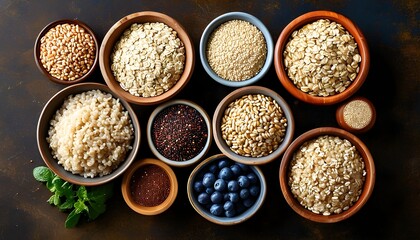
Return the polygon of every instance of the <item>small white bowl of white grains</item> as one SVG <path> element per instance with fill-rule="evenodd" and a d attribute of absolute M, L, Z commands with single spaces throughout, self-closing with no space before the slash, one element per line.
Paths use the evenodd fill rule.
<path fill-rule="evenodd" d="M 273 53 L 274 45 L 269 31 L 262 21 L 249 13 L 241 12 L 229 12 L 217 17 L 208 24 L 201 36 L 199 50 L 201 62 L 208 75 L 217 82 L 226 86 L 233 87 L 241 87 L 253 84 L 263 78 L 270 68 L 273 61 Z"/>
<path fill-rule="evenodd" d="M 100 185 L 113 180 L 122 174 L 131 164 L 134 160 L 140 145 L 140 125 L 133 109 L 126 100 L 120 99 L 105 84 L 84 82 L 68 86 L 55 94 L 45 105 L 39 117 L 37 128 L 37 143 L 40 154 L 46 165 L 57 175 L 62 179 L 74 184 L 88 186 Z"/>
<path fill-rule="evenodd" d="M 88 78 L 94 71 L 98 64 L 99 46 L 98 41 L 92 29 L 85 23 L 77 19 L 62 19 L 50 23 L 41 30 L 35 42 L 34 51 L 34 57 L 39 70 L 52 81 L 56 83 L 68 85 L 82 82 Z"/>
<path fill-rule="evenodd" d="M 168 100 L 180 92 L 189 81 L 192 75 L 195 63 L 195 55 L 193 42 L 183 25 L 172 17 L 162 13 L 149 11 L 131 13 L 117 21 L 107 32 L 101 44 L 99 64 L 102 75 L 109 88 L 126 101 L 139 105 L 149 105 L 158 104 Z"/>
<path fill-rule="evenodd" d="M 367 77 L 370 64 L 370 56 L 367 41 L 359 27 L 348 17 L 332 11 L 314 11 L 303 14 L 291 21 L 282 31 L 276 43 L 274 53 L 274 64 L 277 75 L 284 88 L 298 100 L 315 105 L 332 105 L 343 101 L 355 94 L 363 84 Z"/>
<path fill-rule="evenodd" d="M 320 127 L 305 132 L 292 142 L 284 154 L 280 165 L 279 176 L 281 190 L 289 206 L 299 215 L 309 220 L 322 223 L 333 223 L 345 220 L 357 213 L 367 202 L 373 191 L 376 175 L 373 157 L 365 144 L 358 138 L 352 134 L 342 129 L 331 127 Z"/>
<path fill-rule="evenodd" d="M 213 134 L 215 142 L 221 152 L 231 159 L 237 162 L 249 165 L 260 165 L 268 163 L 277 159 L 283 154 L 293 139 L 295 126 L 293 114 L 288 104 L 279 94 L 272 90 L 265 87 L 252 85 L 239 88 L 233 91 L 220 101 L 214 113 L 212 123 Z"/>

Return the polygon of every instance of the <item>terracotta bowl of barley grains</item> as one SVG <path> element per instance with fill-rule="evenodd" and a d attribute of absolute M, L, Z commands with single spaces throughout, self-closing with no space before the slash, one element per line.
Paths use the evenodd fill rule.
<path fill-rule="evenodd" d="M 376 174 L 373 157 L 365 144 L 354 135 L 342 129 L 331 127 L 322 127 L 307 131 L 293 141 L 284 154 L 280 165 L 279 176 L 281 190 L 289 206 L 299 215 L 309 220 L 322 223 L 333 223 L 345 220 L 357 213 L 367 202 L 371 195 L 374 187 Z"/>
<path fill-rule="evenodd" d="M 289 93 L 299 100 L 310 104 L 321 105 L 331 105 L 344 101 L 358 91 L 365 81 L 368 74 L 370 63 L 370 56 L 367 42 L 362 32 L 354 22 L 341 14 L 330 11 L 313 11 L 302 15 L 290 22 L 282 31 L 277 41 L 274 52 L 274 64 L 277 75 L 281 83 Z"/>
<path fill-rule="evenodd" d="M 185 28 L 175 19 L 162 13 L 150 11 L 131 13 L 117 21 L 107 32 L 101 44 L 99 63 L 101 72 L 107 85 L 119 96 L 129 102 L 139 105 L 148 105 L 159 104 L 172 98 L 184 88 L 191 78 L 195 63 L 195 55 L 193 43 Z"/>
<path fill-rule="evenodd" d="M 41 30 L 35 42 L 34 51 L 34 56 L 38 69 L 50 80 L 56 83 L 68 85 L 82 82 L 88 78 L 94 71 L 98 64 L 99 46 L 98 41 L 93 31 L 88 25 L 81 21 L 76 19 L 62 19 L 50 23 Z"/>

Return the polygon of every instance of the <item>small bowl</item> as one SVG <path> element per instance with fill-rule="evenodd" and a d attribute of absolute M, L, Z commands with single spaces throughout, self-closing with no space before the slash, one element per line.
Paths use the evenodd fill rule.
<path fill-rule="evenodd" d="M 243 165 L 249 168 L 249 172 L 254 173 L 258 179 L 260 188 L 259 194 L 254 197 L 254 202 L 251 206 L 241 213 L 232 217 L 227 217 L 222 215 L 218 216 L 214 215 L 207 209 L 198 201 L 198 195 L 195 191 L 194 184 L 198 178 L 203 177 L 204 172 L 208 167 L 222 159 L 226 159 L 231 164 L 236 163 L 230 159 L 226 156 L 222 154 L 216 154 L 206 159 L 196 166 L 189 176 L 187 186 L 187 192 L 189 200 L 192 206 L 196 211 L 196 212 L 209 221 L 221 225 L 233 225 L 242 223 L 254 216 L 264 203 L 266 196 L 267 189 L 267 184 L 264 176 L 262 170 L 257 166 Z"/>
<path fill-rule="evenodd" d="M 100 55 L 99 63 L 101 72 L 109 88 L 122 98 L 131 103 L 141 105 L 149 105 L 158 104 L 168 100 L 177 94 L 186 86 L 192 75 L 195 63 L 195 55 L 193 42 L 185 29 L 178 21 L 167 15 L 158 12 L 148 11 L 133 13 L 122 18 L 111 27 L 106 34 L 102 42 L 99 55 Z M 185 49 L 185 63 L 183 73 L 178 81 L 167 91 L 159 95 L 151 97 L 142 97 L 133 95 L 127 91 L 124 90 L 114 76 L 111 69 L 111 54 L 116 43 L 125 30 L 135 23 L 148 23 L 150 22 L 160 22 L 167 25 L 177 32 L 178 38 L 183 42 Z"/>
<path fill-rule="evenodd" d="M 68 96 L 96 89 L 112 94 L 114 98 L 118 98 L 106 85 L 97 83 L 81 83 L 69 86 L 61 90 L 52 97 L 45 105 L 39 117 L 37 128 L 37 142 L 39 151 L 44 162 L 54 173 L 64 180 L 74 184 L 88 186 L 100 185 L 113 180 L 122 174 L 130 165 L 136 156 L 138 149 L 139 149 L 141 136 L 140 127 L 136 114 L 129 104 L 120 98 L 120 101 L 129 114 L 134 130 L 134 138 L 132 142 L 132 150 L 128 152 L 125 160 L 115 169 L 109 174 L 101 177 L 87 178 L 84 177 L 65 170 L 63 166 L 58 164 L 57 160 L 53 156 L 49 144 L 46 139 L 48 135 L 48 131 L 50 127 L 50 121 Z"/>
<path fill-rule="evenodd" d="M 210 148 L 212 140 L 212 129 L 211 120 L 209 116 L 205 110 L 200 106 L 192 101 L 181 99 L 171 100 L 158 106 L 151 114 L 148 121 L 147 128 L 147 136 L 148 144 L 150 148 L 156 157 L 169 165 L 176 167 L 186 167 L 194 164 L 199 161 L 203 158 Z M 205 140 L 205 142 L 201 150 L 195 155 L 191 158 L 180 161 L 178 161 L 169 157 L 168 154 L 162 153 L 158 150 L 154 136 L 153 131 L 153 125 L 157 117 L 163 111 L 168 108 L 177 105 L 185 105 L 194 109 L 197 110 L 203 119 L 207 129 Z M 170 142 L 176 141 L 175 135 L 176 134 L 170 133 L 170 135 L 165 137 L 170 137 L 173 141 Z M 176 124 L 176 122 L 171 119 L 171 124 Z M 180 151 L 184 150 L 183 147 Z"/>
<path fill-rule="evenodd" d="M 367 42 L 362 32 L 355 23 L 348 18 L 340 14 L 330 11 L 312 11 L 298 17 L 291 22 L 284 28 L 279 37 L 275 46 L 274 55 L 274 64 L 277 75 L 281 83 L 289 93 L 299 100 L 310 104 L 319 105 L 332 105 L 343 101 L 356 93 L 363 84 L 368 74 L 370 63 L 370 55 Z M 288 42 L 291 35 L 295 30 L 298 30 L 305 25 L 316 21 L 320 19 L 328 19 L 340 24 L 354 37 L 361 57 L 359 72 L 353 81 L 343 92 L 333 95 L 325 97 L 315 96 L 306 93 L 297 88 L 289 77 L 285 69 L 283 54 L 285 47 Z"/>
<path fill-rule="evenodd" d="M 259 19 L 254 16 L 244 12 L 230 12 L 219 16 L 210 22 L 205 29 L 201 37 L 199 48 L 199 52 L 202 65 L 209 76 L 220 84 L 231 87 L 241 87 L 253 84 L 260 80 L 269 70 L 273 61 L 273 56 L 274 44 L 271 36 L 269 31 L 263 23 Z M 231 20 L 241 20 L 249 22 L 260 30 L 264 36 L 267 47 L 267 55 L 264 64 L 258 74 L 248 79 L 240 81 L 231 81 L 223 78 L 218 75 L 211 67 L 208 62 L 206 51 L 207 51 L 207 43 L 214 30 L 218 28 L 222 24 Z"/>
<path fill-rule="evenodd" d="M 92 29 L 88 25 L 81 21 L 76 19 L 62 19 L 60 20 L 54 21 L 45 26 L 41 31 L 37 37 L 35 42 L 34 49 L 34 56 L 36 64 L 38 68 L 47 78 L 53 82 L 61 84 L 68 85 L 79 83 L 85 80 L 90 77 L 98 65 L 99 51 L 99 44 L 96 36 Z M 74 80 L 63 80 L 52 75 L 50 73 L 43 65 L 40 58 L 40 50 L 41 40 L 44 35 L 51 29 L 62 24 L 74 24 L 79 26 L 83 28 L 88 34 L 92 36 L 95 46 L 95 58 L 93 64 L 90 68 L 85 74 L 78 78 Z"/>
<path fill-rule="evenodd" d="M 350 132 L 357 134 L 364 133 L 370 130 L 374 126 L 376 119 L 376 111 L 374 106 L 372 102 L 368 99 L 364 97 L 358 96 L 347 100 L 337 108 L 336 113 L 336 120 L 339 126 L 344 129 Z M 345 116 L 351 113 L 351 116 Z"/>
<path fill-rule="evenodd" d="M 248 86 L 239 88 L 233 91 L 220 101 L 214 113 L 212 122 L 213 126 L 213 133 L 214 139 L 220 151 L 232 160 L 245 164 L 252 165 L 259 165 L 268 163 L 280 157 L 292 141 L 295 127 L 294 118 L 291 110 L 287 102 L 278 94 L 272 90 L 261 86 Z M 283 140 L 276 150 L 267 155 L 259 157 L 249 157 L 235 153 L 227 144 L 223 138 L 221 128 L 222 120 L 225 114 L 225 111 L 229 104 L 242 97 L 251 94 L 261 94 L 270 97 L 276 101 L 283 111 L 283 115 L 287 120 L 287 125 L 285 135 Z"/>
<path fill-rule="evenodd" d="M 174 172 L 170 166 L 159 160 L 150 158 L 146 158 L 135 162 L 130 166 L 124 174 L 121 185 L 121 189 L 123 197 L 126 203 L 131 209 L 140 214 L 147 215 L 157 215 L 167 210 L 174 202 L 177 196 L 178 190 L 178 184 L 176 176 Z M 166 175 L 167 174 L 169 182 L 168 196 L 166 198 L 163 202 L 155 206 L 145 206 L 137 203 L 133 196 L 132 192 L 133 176 L 137 170 L 148 166 L 156 166 L 162 169 Z M 154 187 L 153 192 L 156 193 L 157 189 Z M 156 185 L 151 186 L 156 187 Z"/>
<path fill-rule="evenodd" d="M 294 211 L 301 216 L 311 221 L 323 223 L 333 223 L 345 220 L 357 213 L 366 203 L 371 195 L 374 187 L 376 174 L 375 171 L 375 167 L 373 158 L 369 150 L 361 140 L 352 134 L 342 129 L 331 127 L 322 127 L 307 131 L 294 140 L 284 154 L 280 165 L 279 176 L 281 190 L 287 202 Z M 304 143 L 323 135 L 337 136 L 342 139 L 346 139 L 356 148 L 363 159 L 366 173 L 364 183 L 361 194 L 356 202 L 352 206 L 338 214 L 331 213 L 328 217 L 321 214 L 317 214 L 309 210 L 302 206 L 292 193 L 288 184 L 289 166 L 294 154 L 300 147 Z"/>

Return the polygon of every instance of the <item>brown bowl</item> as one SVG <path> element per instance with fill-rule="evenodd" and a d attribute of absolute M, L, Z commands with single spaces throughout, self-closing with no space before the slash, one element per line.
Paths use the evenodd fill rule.
<path fill-rule="evenodd" d="M 371 195 L 374 188 L 376 175 L 374 161 L 372 156 L 369 150 L 361 140 L 352 134 L 342 129 L 331 127 L 322 127 L 320 128 L 313 129 L 304 133 L 294 140 L 284 154 L 280 165 L 279 176 L 281 190 L 287 202 L 293 210 L 301 216 L 309 220 L 322 223 L 332 223 L 345 220 L 357 213 L 366 203 Z M 294 196 L 290 189 L 288 182 L 289 174 L 289 166 L 294 154 L 300 147 L 304 143 L 323 135 L 336 136 L 342 139 L 346 139 L 354 146 L 355 146 L 364 162 L 365 170 L 366 172 L 364 184 L 362 188 L 362 191 L 357 201 L 352 204 L 348 209 L 336 214 L 332 212 L 329 216 L 315 213 L 307 209 L 302 205 L 299 202 Z"/>
<path fill-rule="evenodd" d="M 45 105 L 40 115 L 37 127 L 37 142 L 39 151 L 42 158 L 46 165 L 57 175 L 64 180 L 74 184 L 88 186 L 100 185 L 113 180 L 121 175 L 130 165 L 135 158 L 139 148 L 141 136 L 140 135 L 140 126 L 136 114 L 129 104 L 124 100 L 120 99 L 120 101 L 129 114 L 134 130 L 134 138 L 132 142 L 132 150 L 128 152 L 124 161 L 120 163 L 118 167 L 109 174 L 101 177 L 98 176 L 93 178 L 86 178 L 80 175 L 76 175 L 69 171 L 66 171 L 62 165 L 58 164 L 57 160 L 53 156 L 49 144 L 46 139 L 48 137 L 48 133 L 50 126 L 50 121 L 68 96 L 96 89 L 103 91 L 103 92 L 112 94 L 114 98 L 119 98 L 104 84 L 85 82 L 87 83 L 81 83 L 69 86 L 56 93 Z"/>
<path fill-rule="evenodd" d="M 281 83 L 289 93 L 293 95 L 296 98 L 307 103 L 317 105 L 331 105 L 343 101 L 353 95 L 363 84 L 368 74 L 370 63 L 370 56 L 367 42 L 361 30 L 348 18 L 340 14 L 330 11 L 312 11 L 298 17 L 288 24 L 281 33 L 277 41 L 274 52 L 274 64 L 277 75 Z M 306 93 L 297 88 L 289 77 L 285 69 L 283 58 L 283 54 L 286 44 L 287 44 L 292 33 L 307 24 L 309 24 L 320 19 L 328 19 L 340 24 L 353 36 L 355 41 L 356 41 L 361 59 L 359 72 L 353 81 L 343 92 L 333 95 L 325 97 L 314 96 Z"/>
<path fill-rule="evenodd" d="M 158 159 L 146 158 L 147 159 L 142 159 L 133 163 L 125 173 L 124 173 L 122 182 L 121 187 L 122 194 L 125 201 L 130 208 L 136 212 L 145 215 L 156 215 L 161 213 L 167 210 L 172 205 L 175 200 L 177 196 L 178 190 L 178 184 L 176 176 L 174 172 L 171 167 Z M 153 206 L 144 206 L 136 202 L 133 196 L 131 188 L 133 183 L 133 176 L 136 172 L 138 170 L 151 165 L 158 167 L 163 170 L 165 175 L 166 173 L 169 178 L 169 193 L 165 200 L 161 203 L 157 205 Z M 157 190 L 155 187 L 152 192 L 156 192 Z"/>
<path fill-rule="evenodd" d="M 376 120 L 376 111 L 374 106 L 372 102 L 365 97 L 357 96 L 347 100 L 337 108 L 336 113 L 336 119 L 339 126 L 344 129 L 350 132 L 357 134 L 366 132 L 371 129 L 374 125 Z M 348 111 L 351 111 L 353 116 L 347 117 L 345 116 Z M 352 105 L 353 110 L 347 110 L 348 107 L 349 109 Z M 358 103 L 356 102 L 360 103 L 357 105 L 353 105 Z"/>
<path fill-rule="evenodd" d="M 163 102 L 173 97 L 185 87 L 192 75 L 195 63 L 195 54 L 193 42 L 185 29 L 178 21 L 167 15 L 158 12 L 148 11 L 138 12 L 125 16 L 117 22 L 109 29 L 102 42 L 99 55 L 100 55 L 99 63 L 101 71 L 107 85 L 118 95 L 129 102 L 140 105 L 151 105 Z M 160 22 L 166 24 L 177 32 L 177 35 L 183 43 L 185 48 L 185 63 L 183 73 L 175 85 L 165 92 L 159 95 L 151 97 L 144 97 L 136 96 L 123 89 L 113 75 L 111 68 L 111 61 L 110 57 L 114 46 L 124 31 L 135 23 L 147 23 L 149 22 Z"/>
<path fill-rule="evenodd" d="M 295 126 L 293 114 L 288 104 L 279 94 L 268 88 L 260 86 L 246 86 L 235 90 L 230 93 L 221 100 L 216 109 L 213 116 L 212 125 L 213 134 L 215 142 L 221 152 L 231 159 L 244 164 L 253 165 L 260 165 L 268 163 L 280 157 L 284 152 L 292 141 L 294 133 Z M 284 138 L 276 150 L 267 155 L 259 157 L 246 156 L 243 154 L 241 155 L 232 151 L 223 137 L 221 128 L 222 120 L 225 114 L 226 109 L 229 105 L 229 104 L 242 97 L 251 94 L 260 94 L 271 97 L 281 108 L 284 116 L 287 120 L 287 125 Z"/>
<path fill-rule="evenodd" d="M 88 25 L 81 21 L 76 19 L 62 19 L 50 23 L 43 28 L 37 37 L 35 42 L 34 49 L 34 56 L 36 64 L 38 68 L 47 78 L 53 82 L 66 85 L 69 85 L 82 82 L 92 75 L 98 64 L 99 52 L 99 44 L 96 36 L 92 29 Z M 74 80 L 63 80 L 52 75 L 50 73 L 43 65 L 40 58 L 40 50 L 41 40 L 44 35 L 51 29 L 62 24 L 74 24 L 82 27 L 87 33 L 91 35 L 94 41 L 95 47 L 95 59 L 93 64 L 90 68 L 87 73 L 78 78 Z"/>

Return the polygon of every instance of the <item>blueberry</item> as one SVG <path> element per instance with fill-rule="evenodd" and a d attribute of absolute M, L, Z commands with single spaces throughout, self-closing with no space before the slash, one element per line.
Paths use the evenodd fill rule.
<path fill-rule="evenodd" d="M 219 161 L 218 164 L 219 169 L 222 169 L 229 166 L 230 165 L 230 161 L 226 159 L 223 159 Z"/>
<path fill-rule="evenodd" d="M 246 210 L 247 210 L 247 207 L 244 206 L 242 202 L 239 202 L 235 204 L 235 208 L 237 216 L 239 214 L 240 214 Z"/>
<path fill-rule="evenodd" d="M 246 198 L 248 199 L 244 199 L 242 203 L 243 203 L 244 206 L 248 208 L 252 206 L 254 204 L 254 200 L 250 199 L 252 198 Z"/>
<path fill-rule="evenodd" d="M 252 185 L 254 186 L 251 186 L 249 190 L 251 195 L 254 196 L 258 196 L 260 192 L 260 187 L 256 185 Z"/>
<path fill-rule="evenodd" d="M 210 195 L 215 191 L 213 187 L 208 187 L 210 188 L 206 188 L 205 191 L 206 193 Z"/>
<path fill-rule="evenodd" d="M 247 174 L 248 179 L 249 179 L 251 184 L 254 184 L 258 182 L 258 177 L 254 174 L 256 173 L 251 172 Z"/>
<path fill-rule="evenodd" d="M 209 172 L 205 174 L 204 174 L 202 182 L 205 187 L 210 188 L 208 187 L 213 187 L 214 183 L 216 180 L 216 178 L 214 174 Z"/>
<path fill-rule="evenodd" d="M 243 172 L 248 172 L 249 170 L 249 166 L 242 163 L 235 163 L 240 166 Z"/>
<path fill-rule="evenodd" d="M 215 164 L 213 164 L 209 166 L 209 172 L 214 173 L 212 174 L 216 174 L 216 173 L 218 170 L 218 166 Z"/>
<path fill-rule="evenodd" d="M 229 195 L 229 200 L 234 203 L 237 203 L 240 199 L 239 194 L 235 192 L 230 192 Z"/>
<path fill-rule="evenodd" d="M 234 175 L 235 176 L 239 176 L 241 174 L 241 170 L 242 171 L 240 166 L 235 163 L 236 164 L 231 165 L 230 167 Z"/>
<path fill-rule="evenodd" d="M 223 214 L 223 210 L 224 210 L 221 204 L 213 204 L 210 208 L 210 213 L 214 215 L 219 216 Z"/>
<path fill-rule="evenodd" d="M 229 211 L 233 209 L 234 209 L 234 203 L 233 203 L 230 201 L 226 201 L 223 206 L 223 207 L 225 211 Z"/>
<path fill-rule="evenodd" d="M 217 191 L 223 191 L 225 190 L 227 185 L 225 180 L 221 179 L 217 179 L 214 184 L 214 189 Z"/>
<path fill-rule="evenodd" d="M 228 217 L 233 217 L 237 214 L 236 213 L 235 209 L 233 209 L 229 211 L 225 211 L 225 216 Z"/>
<path fill-rule="evenodd" d="M 218 175 L 218 177 L 225 180 L 229 180 L 233 178 L 233 174 L 232 170 L 228 167 L 225 167 L 221 169 Z"/>
<path fill-rule="evenodd" d="M 239 194 L 240 196 L 240 198 L 245 199 L 249 198 L 250 194 L 250 191 L 246 188 L 242 189 L 241 189 Z"/>
<path fill-rule="evenodd" d="M 211 202 L 216 203 L 222 203 L 223 199 L 223 194 L 218 191 L 214 191 L 211 195 L 210 197 L 211 201 Z"/>
<path fill-rule="evenodd" d="M 200 193 L 197 198 L 198 202 L 201 204 L 205 205 L 209 203 L 210 203 L 210 195 L 204 192 L 202 193 Z"/>
<path fill-rule="evenodd" d="M 229 201 L 230 197 L 229 198 L 229 193 L 224 193 L 224 199 L 223 197 L 224 201 Z"/>
<path fill-rule="evenodd" d="M 198 193 L 199 193 L 205 190 L 205 188 L 201 181 L 198 181 L 194 182 L 194 191 Z"/>
<path fill-rule="evenodd" d="M 250 181 L 248 177 L 246 176 L 242 175 L 238 177 L 238 183 L 241 188 L 246 188 L 250 185 Z"/>
<path fill-rule="evenodd" d="M 228 191 L 231 192 L 235 192 L 239 191 L 239 185 L 237 181 L 235 180 L 230 180 L 227 185 Z"/>

